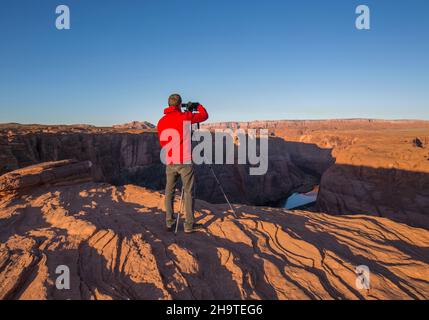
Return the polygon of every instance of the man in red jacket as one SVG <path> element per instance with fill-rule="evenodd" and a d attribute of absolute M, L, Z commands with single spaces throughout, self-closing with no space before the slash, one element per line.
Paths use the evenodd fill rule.
<path fill-rule="evenodd" d="M 160 143 L 165 156 L 166 172 L 165 206 L 166 208 L 166 223 L 168 231 L 172 231 L 175 221 L 173 217 L 173 211 L 174 193 L 176 182 L 180 175 L 184 191 L 185 219 L 185 223 L 184 227 L 185 233 L 191 233 L 202 228 L 202 225 L 194 223 L 193 204 L 193 197 L 194 173 L 192 165 L 191 124 L 203 122 L 208 119 L 208 114 L 204 107 L 199 103 L 196 114 L 190 111 L 181 112 L 181 108 L 182 100 L 179 94 L 172 94 L 168 101 L 169 107 L 164 110 L 164 115 L 159 121 L 157 126 Z"/>

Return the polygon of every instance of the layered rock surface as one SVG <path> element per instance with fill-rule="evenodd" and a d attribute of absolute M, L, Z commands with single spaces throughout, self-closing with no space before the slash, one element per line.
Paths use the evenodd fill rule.
<path fill-rule="evenodd" d="M 335 214 L 365 214 L 385 217 L 415 226 L 429 229 L 429 122 L 408 120 L 395 121 L 363 119 L 353 120 L 293 121 L 266 121 L 222 123 L 207 125 L 211 128 L 268 128 L 272 135 L 283 139 L 289 143 L 305 146 L 312 145 L 325 151 L 329 151 L 335 163 L 322 173 L 317 204 L 319 211 Z M 301 158 L 293 163 L 316 163 L 317 153 L 303 152 Z"/>
<path fill-rule="evenodd" d="M 383 218 L 360 215 L 342 217 L 302 211 L 234 205 L 239 218 L 234 220 L 226 205 L 216 205 L 196 200 L 196 216 L 206 227 L 205 231 L 186 236 L 181 229 L 177 236 L 164 230 L 163 194 L 132 185 L 117 187 L 104 183 L 89 182 L 63 186 L 44 184 L 0 199 L 0 298 L 5 299 L 423 299 L 429 299 L 429 231 L 412 227 Z M 359 290 L 356 285 L 355 267 L 365 264 L 370 270 L 370 290 Z M 59 290 L 56 286 L 58 266 L 67 266 L 70 271 L 70 290 Z M 64 164 L 64 169 L 74 164 Z M 41 167 L 41 173 L 48 169 Z"/>
<path fill-rule="evenodd" d="M 356 128 L 347 130 L 308 132 L 295 138 L 304 143 L 314 143 L 320 147 L 332 149 L 332 156 L 336 159 L 335 164 L 328 169 L 322 176 L 318 201 L 318 210 L 334 214 L 354 214 L 358 213 L 382 216 L 415 226 L 429 229 L 429 122 L 418 125 L 404 127 L 401 123 L 396 127 L 392 126 L 375 129 Z M 416 145 L 415 140 L 421 141 L 420 147 Z"/>
<path fill-rule="evenodd" d="M 8 127 L 0 131 L 0 173 L 4 173 L 41 162 L 75 159 L 81 161 L 89 161 L 93 164 L 92 173 L 96 181 L 107 181 L 114 184 L 135 183 L 144 181 L 148 187 L 156 189 L 162 187 L 163 168 L 159 160 L 159 153 L 160 149 L 156 133 L 139 130 L 133 130 L 129 131 L 110 128 L 88 128 L 84 131 L 80 128 L 35 126 L 21 126 L 17 127 Z"/>
<path fill-rule="evenodd" d="M 92 180 L 91 171 L 92 163 L 88 161 L 79 162 L 75 160 L 62 160 L 64 161 L 49 162 L 35 165 L 16 170 L 12 172 L 0 176 L 0 195 L 6 196 L 12 194 L 17 194 L 25 192 L 31 192 L 33 188 L 44 185 L 57 185 L 74 184 L 80 182 L 87 182 Z"/>
<path fill-rule="evenodd" d="M 131 121 L 133 122 L 117 125 L 113 125 L 113 128 L 124 129 L 135 129 L 140 130 L 153 129 L 156 127 L 153 124 L 146 121 L 140 122 L 142 121 Z"/>

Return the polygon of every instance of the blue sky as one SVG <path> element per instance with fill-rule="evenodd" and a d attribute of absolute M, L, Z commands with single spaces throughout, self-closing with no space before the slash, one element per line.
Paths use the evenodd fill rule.
<path fill-rule="evenodd" d="M 162 114 L 168 95 L 173 92 L 180 92 L 184 99 L 200 101 L 209 109 L 211 121 L 270 119 L 310 119 L 363 117 L 392 119 L 399 118 L 429 119 L 429 0 L 299 0 L 120 0 L 68 0 L 0 0 L 0 122 L 43 123 L 84 123 L 108 125 L 136 120 L 156 122 Z M 360 31 L 355 28 L 355 8 L 361 3 L 371 8 L 371 31 Z M 55 7 L 61 4 L 69 5 L 71 13 L 71 30 L 58 31 L 55 27 Z"/>

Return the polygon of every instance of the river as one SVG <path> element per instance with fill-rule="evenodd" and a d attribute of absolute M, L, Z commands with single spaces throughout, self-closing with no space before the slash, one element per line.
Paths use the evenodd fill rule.
<path fill-rule="evenodd" d="M 316 202 L 318 193 L 318 186 L 316 186 L 312 191 L 305 193 L 295 193 L 285 200 L 283 207 L 284 208 L 288 209 L 292 209 L 296 208 Z"/>

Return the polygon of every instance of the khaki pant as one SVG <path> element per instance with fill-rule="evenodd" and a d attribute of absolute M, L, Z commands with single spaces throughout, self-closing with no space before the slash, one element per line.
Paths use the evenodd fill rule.
<path fill-rule="evenodd" d="M 173 218 L 173 213 L 174 195 L 176 183 L 179 176 L 181 177 L 184 193 L 185 222 L 185 230 L 192 229 L 194 221 L 193 204 L 193 195 L 192 195 L 194 183 L 194 173 L 192 164 L 172 164 L 166 166 L 166 183 L 165 196 L 166 218 L 166 222 L 167 226 L 171 226 L 176 222 Z"/>

